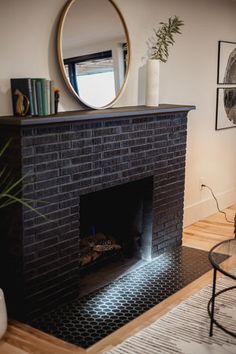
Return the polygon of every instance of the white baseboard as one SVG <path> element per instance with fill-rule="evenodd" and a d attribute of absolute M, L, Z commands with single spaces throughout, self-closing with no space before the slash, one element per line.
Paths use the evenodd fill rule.
<path fill-rule="evenodd" d="M 202 191 L 204 199 L 198 202 L 185 207 L 184 210 L 184 227 L 188 226 L 197 221 L 213 214 L 217 212 L 216 202 L 215 201 L 211 195 L 209 191 L 205 190 L 207 191 Z M 218 200 L 220 209 L 223 209 L 228 207 L 236 203 L 236 188 L 229 190 L 215 195 Z"/>

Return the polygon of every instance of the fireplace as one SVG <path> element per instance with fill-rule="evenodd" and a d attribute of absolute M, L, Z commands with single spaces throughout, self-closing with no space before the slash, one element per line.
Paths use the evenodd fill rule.
<path fill-rule="evenodd" d="M 151 260 L 151 254 L 152 222 L 152 212 L 153 178 L 149 177 L 141 180 L 128 183 L 81 196 L 80 201 L 80 264 L 82 269 L 95 264 L 97 266 L 110 258 L 119 257 L 130 258 L 134 257 L 140 259 Z"/>
<path fill-rule="evenodd" d="M 1 230 L 5 236 L 1 240 L 1 269 L 9 269 L 1 275 L 1 283 L 6 294 L 10 312 L 15 317 L 23 319 L 51 308 L 78 296 L 80 289 L 80 244 L 86 234 L 111 233 L 111 243 L 122 246 L 122 252 L 135 255 L 145 259 L 151 259 L 168 250 L 181 244 L 183 211 L 187 119 L 187 112 L 195 107 L 163 105 L 158 108 L 138 107 L 130 107 L 100 111 L 86 111 L 60 114 L 56 117 L 24 118 L 5 117 L 0 120 L 1 128 L 0 137 L 3 142 L 12 137 L 12 143 L 6 154 L 5 160 L 16 178 L 24 175 L 22 188 L 24 197 L 33 200 L 33 206 L 46 216 L 46 219 L 25 208 L 16 205 L 1 218 Z M 92 214 L 93 220 L 99 214 L 113 212 L 109 219 L 100 215 L 99 219 L 108 230 L 100 230 L 98 220 L 92 221 L 81 216 L 88 214 L 90 199 L 94 197 L 97 192 L 94 204 L 98 204 Z M 119 210 L 113 209 L 113 200 L 121 197 L 124 208 L 130 203 L 133 215 L 124 224 L 116 221 L 127 217 L 122 206 Z M 127 245 L 119 243 L 123 231 L 132 235 Z M 117 222 L 118 235 L 110 227 L 113 222 Z M 111 208 L 99 208 L 104 199 Z M 103 197 L 98 195 L 103 192 Z"/>

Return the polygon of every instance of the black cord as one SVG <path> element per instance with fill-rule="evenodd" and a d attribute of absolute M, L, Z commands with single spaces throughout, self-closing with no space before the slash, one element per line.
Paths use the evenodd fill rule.
<path fill-rule="evenodd" d="M 236 224 L 236 221 L 233 221 L 235 222 L 229 220 L 227 217 L 226 212 L 222 211 L 219 207 L 219 204 L 217 199 L 212 189 L 208 186 L 204 184 L 200 185 L 205 188 L 209 189 L 216 203 L 217 209 L 220 213 L 224 214 L 225 218 L 228 223 Z"/>

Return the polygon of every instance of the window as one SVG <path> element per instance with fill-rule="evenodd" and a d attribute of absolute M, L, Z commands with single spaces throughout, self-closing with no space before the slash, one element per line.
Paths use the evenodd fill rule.
<path fill-rule="evenodd" d="M 76 92 L 83 101 L 88 102 L 92 102 L 96 106 L 103 106 L 112 101 L 116 95 L 115 92 L 115 85 L 113 64 L 112 53 L 111 51 L 106 51 L 83 56 L 66 59 L 64 61 L 66 74 L 71 84 Z"/>

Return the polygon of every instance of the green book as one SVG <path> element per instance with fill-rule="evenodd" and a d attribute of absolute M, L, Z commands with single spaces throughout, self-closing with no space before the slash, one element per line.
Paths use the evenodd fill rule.
<path fill-rule="evenodd" d="M 50 113 L 51 115 L 55 114 L 55 104 L 54 89 L 54 81 L 52 80 L 50 80 Z"/>
<path fill-rule="evenodd" d="M 36 84 L 39 91 L 39 86 L 41 89 L 41 93 L 40 95 L 38 91 L 38 93 L 37 98 L 40 99 L 40 108 L 39 115 L 47 115 L 48 113 L 48 100 L 47 89 L 47 85 L 46 81 L 48 81 L 44 78 L 36 78 Z M 37 83 L 39 82 L 40 84 Z"/>
<path fill-rule="evenodd" d="M 50 115 L 50 80 L 46 80 L 46 97 L 47 95 L 46 99 L 47 97 L 46 101 L 47 105 L 46 103 L 47 112 L 47 115 Z"/>
<path fill-rule="evenodd" d="M 39 79 L 41 80 L 42 100 L 43 111 L 43 115 L 47 115 L 47 94 L 46 83 L 46 79 Z"/>
<path fill-rule="evenodd" d="M 35 79 L 31 79 L 32 94 L 33 104 L 34 114 L 37 115 L 39 114 L 38 111 L 37 97 L 36 86 L 36 81 Z"/>
<path fill-rule="evenodd" d="M 38 111 L 38 115 L 42 116 L 44 115 L 43 110 L 43 105 L 42 90 L 42 86 L 41 81 L 40 79 L 36 79 L 36 91 L 37 103 Z"/>

